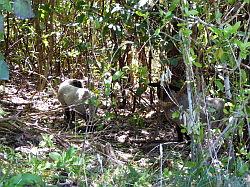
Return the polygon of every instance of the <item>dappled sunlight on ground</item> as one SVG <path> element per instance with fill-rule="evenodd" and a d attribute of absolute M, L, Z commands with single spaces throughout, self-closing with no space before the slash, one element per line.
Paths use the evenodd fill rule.
<path fill-rule="evenodd" d="M 1 138 L 5 144 L 13 147 L 22 152 L 34 151 L 33 147 L 38 145 L 41 140 L 41 135 L 46 134 L 53 135 L 55 143 L 59 146 L 68 147 L 72 145 L 83 147 L 87 140 L 96 147 L 100 147 L 99 152 L 107 149 L 105 145 L 109 142 L 108 152 L 114 152 L 118 159 L 125 161 L 133 159 L 145 164 L 141 158 L 147 159 L 159 156 L 159 144 L 163 145 L 165 150 L 174 151 L 184 153 L 185 144 L 176 142 L 177 136 L 173 126 L 166 121 L 163 113 L 156 111 L 142 103 L 136 108 L 136 112 L 131 112 L 129 105 L 126 109 L 114 110 L 110 108 L 99 109 L 95 120 L 86 122 L 78 117 L 75 123 L 75 129 L 69 129 L 65 126 L 63 118 L 63 110 L 56 98 L 55 93 L 54 95 L 45 91 L 41 92 L 36 91 L 35 84 L 28 83 L 15 85 L 12 81 L 6 84 L 5 93 L 1 93 L 1 104 L 4 110 L 8 112 L 4 117 L 5 119 L 15 116 L 12 121 L 7 120 L 3 122 L 6 130 L 0 129 Z"/>

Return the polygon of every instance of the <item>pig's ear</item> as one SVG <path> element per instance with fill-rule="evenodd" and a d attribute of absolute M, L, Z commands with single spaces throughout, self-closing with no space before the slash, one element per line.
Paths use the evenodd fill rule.
<path fill-rule="evenodd" d="M 69 85 L 71 85 L 75 87 L 82 88 L 83 88 L 83 84 L 81 80 L 73 79 L 70 83 Z"/>
<path fill-rule="evenodd" d="M 150 83 L 147 85 L 154 87 L 160 87 L 160 82 L 156 82 L 158 83 Z"/>
<path fill-rule="evenodd" d="M 172 84 L 171 84 L 169 85 L 168 85 L 170 90 L 172 90 L 176 92 L 180 91 L 181 89 L 181 88 Z"/>

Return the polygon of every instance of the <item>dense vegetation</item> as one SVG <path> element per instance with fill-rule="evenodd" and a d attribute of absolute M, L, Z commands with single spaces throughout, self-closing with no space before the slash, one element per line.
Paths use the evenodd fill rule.
<path fill-rule="evenodd" d="M 44 0 L 0 0 L 0 149 L 0 186 L 45 186 L 49 185 L 66 186 L 246 186 L 250 184 L 250 139 L 250 15 L 249 0 L 236 1 L 232 0 L 187 1 L 183 0 L 139 0 L 109 1 L 93 0 L 89 1 L 79 0 L 68 1 Z M 67 78 L 86 79 L 86 85 L 96 96 L 95 106 L 99 108 L 95 120 L 77 120 L 73 130 L 64 125 L 62 108 L 55 97 L 60 82 Z M 159 81 L 175 89 L 177 98 L 186 98 L 189 109 L 172 112 L 173 104 L 157 102 L 156 91 L 148 84 Z M 225 103 L 223 110 L 224 116 L 216 126 L 209 122 L 214 116 L 207 115 L 206 123 L 200 120 L 201 110 L 199 101 L 208 96 L 224 99 Z M 191 141 L 177 142 L 176 126 L 181 126 L 181 131 L 190 137 Z M 183 115 L 186 120 L 176 120 Z"/>

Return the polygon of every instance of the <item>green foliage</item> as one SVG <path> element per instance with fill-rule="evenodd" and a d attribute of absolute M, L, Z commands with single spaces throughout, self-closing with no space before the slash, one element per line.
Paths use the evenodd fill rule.
<path fill-rule="evenodd" d="M 240 57 L 243 59 L 247 59 L 245 58 L 249 55 L 250 51 L 250 42 L 243 42 L 239 40 L 236 40 L 234 41 L 236 45 L 237 44 L 240 49 Z"/>
<path fill-rule="evenodd" d="M 42 147 L 54 148 L 53 147 L 55 146 L 53 140 L 54 136 L 53 135 L 43 134 L 42 135 L 42 140 L 39 145 Z"/>
<path fill-rule="evenodd" d="M 172 113 L 172 118 L 175 119 L 179 119 L 180 117 L 180 112 L 178 111 L 176 111 Z"/>
<path fill-rule="evenodd" d="M 124 76 L 124 72 L 122 71 L 118 71 L 120 70 L 116 71 L 112 77 L 113 82 L 114 81 L 119 80 Z"/>
<path fill-rule="evenodd" d="M 19 174 L 15 176 L 14 176 L 7 180 L 7 182 L 2 186 L 7 187 L 13 187 L 13 186 L 17 187 L 32 186 L 37 187 L 41 187 L 45 186 L 44 182 L 42 181 L 41 177 L 31 174 L 27 173 L 26 173 L 22 173 L 24 174 Z"/>
<path fill-rule="evenodd" d="M 34 14 L 31 7 L 31 3 L 30 0 L 16 0 L 13 2 L 13 6 L 15 15 L 21 19 L 26 19 L 34 17 Z M 0 4 L 0 40 L 1 42 L 4 38 L 4 18 L 2 14 L 1 13 L 3 11 L 11 12 L 12 10 L 11 1 L 7 0 L 1 0 Z M 4 58 L 1 52 L 0 54 L 0 80 L 9 80 L 9 70 L 8 66 L 4 60 L 3 60 Z"/>
<path fill-rule="evenodd" d="M 241 25 L 241 22 L 238 22 L 236 23 L 232 26 L 230 25 L 226 27 L 223 31 L 225 31 L 223 33 L 226 38 L 230 37 L 232 35 L 236 34 Z"/>
<path fill-rule="evenodd" d="M 222 80 L 218 79 L 214 81 L 219 90 L 222 91 L 224 90 L 224 86 Z"/>
<path fill-rule="evenodd" d="M 125 186 L 123 185 L 144 186 L 151 186 L 152 182 L 152 177 L 147 169 L 138 167 L 134 165 L 114 167 L 106 165 L 104 170 L 100 171 L 99 167 L 94 164 L 97 160 L 89 154 L 83 154 L 81 149 L 74 148 L 72 147 L 65 151 L 56 150 L 58 151 L 51 150 L 48 155 L 42 155 L 38 156 L 31 154 L 25 156 L 26 152 L 21 154 L 11 149 L 4 149 L 1 147 L 0 149 L 3 155 L 9 155 L 5 159 L 9 161 L 12 160 L 11 167 L 5 165 L 1 165 L 2 169 L 3 175 L 0 175 L 0 184 L 7 187 L 16 186 L 25 186 L 29 185 L 34 186 L 45 186 L 45 184 L 54 184 L 55 182 L 68 179 L 73 180 L 80 186 L 85 185 L 85 180 L 91 184 L 104 185 L 108 186 L 112 185 Z"/>
<path fill-rule="evenodd" d="M 163 173 L 166 181 L 166 186 L 188 186 L 192 185 L 197 186 L 215 186 L 223 184 L 227 186 L 229 185 L 236 186 L 244 186 L 245 184 L 244 177 L 242 177 L 244 172 L 249 171 L 249 166 L 245 161 L 239 160 L 235 162 L 236 169 L 235 171 L 239 174 L 233 175 L 226 171 L 227 163 L 219 162 L 218 160 L 214 160 L 213 163 L 209 163 L 206 165 L 200 164 L 202 163 L 188 161 L 184 163 L 180 161 L 175 160 L 174 169 L 170 170 L 166 168 Z"/>
<path fill-rule="evenodd" d="M 116 118 L 116 114 L 111 112 L 106 112 L 104 116 L 104 118 L 106 121 L 110 121 Z"/>
<path fill-rule="evenodd" d="M 139 127 L 143 127 L 144 125 L 144 119 L 139 115 L 135 113 L 130 119 L 129 117 L 129 123 L 135 125 Z"/>
<path fill-rule="evenodd" d="M 148 171 L 139 171 L 132 166 L 128 166 L 128 171 L 126 184 L 132 186 L 138 187 L 143 186 L 151 186 L 151 185 L 150 181 L 151 177 L 147 172 Z"/>
<path fill-rule="evenodd" d="M 2 54 L 0 52 L 0 80 L 9 80 L 9 69 L 7 64 L 4 60 L 4 58 Z"/>
<path fill-rule="evenodd" d="M 4 117 L 7 113 L 8 112 L 5 112 L 2 108 L 0 104 L 0 117 Z M 1 85 L 0 88 L 1 90 Z"/>
<path fill-rule="evenodd" d="M 29 0 L 15 0 L 13 4 L 14 12 L 17 17 L 21 19 L 28 19 L 34 17 L 34 15 L 31 5 L 31 1 Z"/>
<path fill-rule="evenodd" d="M 0 10 L 2 10 L 6 11 L 11 12 L 12 8 L 11 7 L 11 2 L 8 0 L 1 0 L 0 5 Z"/>
<path fill-rule="evenodd" d="M 229 72 L 230 88 L 233 98 L 225 105 L 223 122 L 228 125 L 228 119 L 233 117 L 237 119 L 233 127 L 219 137 L 221 142 L 230 142 L 236 136 L 240 139 L 235 154 L 236 159 L 231 165 L 231 157 L 228 153 L 228 149 L 221 146 L 222 155 L 217 155 L 221 151 L 211 146 L 217 139 L 204 140 L 209 136 L 206 124 L 195 123 L 189 130 L 194 134 L 193 141 L 190 147 L 195 147 L 194 142 L 201 143 L 197 154 L 191 155 L 197 162 L 174 159 L 173 164 L 174 168 L 165 168 L 163 175 L 166 186 L 220 186 L 221 178 L 225 184 L 243 184 L 244 173 L 249 173 L 249 152 L 244 137 L 249 120 L 250 109 L 249 104 L 249 66 L 246 62 L 249 57 L 248 23 L 244 16 L 248 14 L 248 7 L 249 0 L 243 0 L 239 9 L 236 0 L 218 1 L 183 1 L 178 0 L 162 1 L 140 1 L 136 0 L 124 1 L 86 1 L 82 0 L 68 1 L 50 1 L 39 4 L 33 0 L 35 17 L 29 0 L 0 0 L 0 41 L 4 43 L 7 49 L 1 48 L 6 57 L 0 56 L 0 79 L 9 80 L 7 61 L 15 69 L 34 72 L 45 78 L 49 76 L 58 77 L 65 75 L 69 77 L 80 77 L 87 75 L 98 83 L 98 95 L 104 95 L 106 101 L 122 90 L 132 90 L 140 97 L 146 92 L 148 81 L 156 78 L 167 65 L 174 72 L 172 77 L 184 82 L 187 75 L 192 76 L 190 80 L 196 95 L 196 85 L 201 84 L 201 87 L 208 87 L 210 93 L 214 96 L 224 97 L 225 87 L 225 71 L 217 71 L 216 66 L 227 67 Z M 20 153 L 13 150 L 0 150 L 7 155 L 7 164 L 3 165 L 4 180 L 7 184 L 14 185 L 16 180 L 20 179 L 26 182 L 36 182 L 42 184 L 38 176 L 42 177 L 46 181 L 53 182 L 65 177 L 59 173 L 63 171 L 67 173 L 69 178 L 82 184 L 86 181 L 91 181 L 94 186 L 149 186 L 154 184 L 153 179 L 159 179 L 158 173 L 150 172 L 145 168 L 140 168 L 135 165 L 117 167 L 107 166 L 100 168 L 94 156 L 83 153 L 81 149 L 71 148 L 64 150 L 58 149 L 53 135 L 42 135 L 42 140 L 38 147 L 34 146 L 29 153 Z M 144 127 L 145 121 L 142 115 L 136 113 L 129 116 L 128 122 L 140 128 Z M 117 105 L 115 100 L 110 106 L 115 112 L 104 111 L 103 121 L 108 122 L 117 119 Z M 39 155 L 32 153 L 43 148 L 47 148 L 45 153 Z M 8 30 L 7 40 L 3 42 L 5 29 Z M 99 105 L 98 100 L 88 101 L 95 106 Z M 176 112 L 171 116 L 178 119 L 180 114 Z M 217 127 L 211 131 L 222 132 Z M 23 20 L 12 19 L 15 15 Z M 34 21 L 25 20 L 34 16 Z M 205 84 L 200 82 L 201 78 L 205 79 Z M 215 150 L 216 153 L 211 153 L 206 150 Z M 188 68 L 193 71 L 187 73 Z M 240 159 L 240 156 L 247 160 Z"/>
<path fill-rule="evenodd" d="M 0 16 L 0 33 L 2 33 L 4 32 L 4 18 L 1 14 Z M 0 36 L 0 40 L 4 39 L 3 38 L 2 34 Z"/>
<path fill-rule="evenodd" d="M 16 186 L 14 185 L 21 186 L 29 185 L 36 186 L 44 186 L 42 179 L 38 175 L 45 177 L 45 181 L 51 181 L 61 175 L 57 172 L 64 171 L 71 172 L 73 178 L 78 178 L 80 179 L 83 175 L 86 169 L 86 161 L 90 159 L 86 156 L 79 154 L 79 150 L 71 147 L 66 151 L 51 151 L 48 158 L 44 155 L 39 157 L 32 154 L 25 156 L 24 153 L 22 155 L 12 150 L 4 150 L 1 148 L 4 155 L 8 155 L 7 160 L 13 162 L 10 164 L 14 167 L 7 167 L 4 165 L 2 166 L 4 175 L 1 181 L 4 181 L 4 186 Z M 40 148 L 33 148 L 33 152 L 34 151 Z M 12 173 L 16 174 L 12 177 L 8 177 L 13 175 Z"/>

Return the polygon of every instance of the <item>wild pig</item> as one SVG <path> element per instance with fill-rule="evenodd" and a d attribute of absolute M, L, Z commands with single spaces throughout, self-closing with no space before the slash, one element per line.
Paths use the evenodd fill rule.
<path fill-rule="evenodd" d="M 171 119 L 172 112 L 178 111 L 180 107 L 182 112 L 188 109 L 188 97 L 186 92 L 186 88 L 180 89 L 176 87 L 167 85 L 163 86 L 162 86 L 159 81 L 158 83 L 149 83 L 149 86 L 156 87 L 157 89 L 157 95 L 162 104 L 162 108 L 163 108 L 167 118 Z M 223 117 L 223 110 L 225 102 L 222 98 L 214 98 L 207 96 L 206 95 L 205 100 L 205 101 L 201 99 L 197 101 L 197 106 L 199 107 L 200 113 L 200 121 L 204 123 L 208 122 L 207 121 L 207 116 L 212 125 L 218 124 L 218 121 L 222 119 Z M 183 135 L 181 131 L 180 123 L 184 123 L 179 121 L 175 121 L 176 129 L 178 135 L 178 139 L 179 141 L 183 141 Z M 207 114 L 206 116 L 206 109 L 207 111 L 208 116 Z"/>
<path fill-rule="evenodd" d="M 67 124 L 71 124 L 75 119 L 75 113 L 76 113 L 80 116 L 86 120 L 87 120 L 95 114 L 96 108 L 94 105 L 90 104 L 89 103 L 90 100 L 94 98 L 94 94 L 88 89 L 84 87 L 84 81 L 82 80 L 72 79 L 68 79 L 61 83 L 58 90 L 58 99 L 59 101 L 65 109 L 65 120 Z"/>

